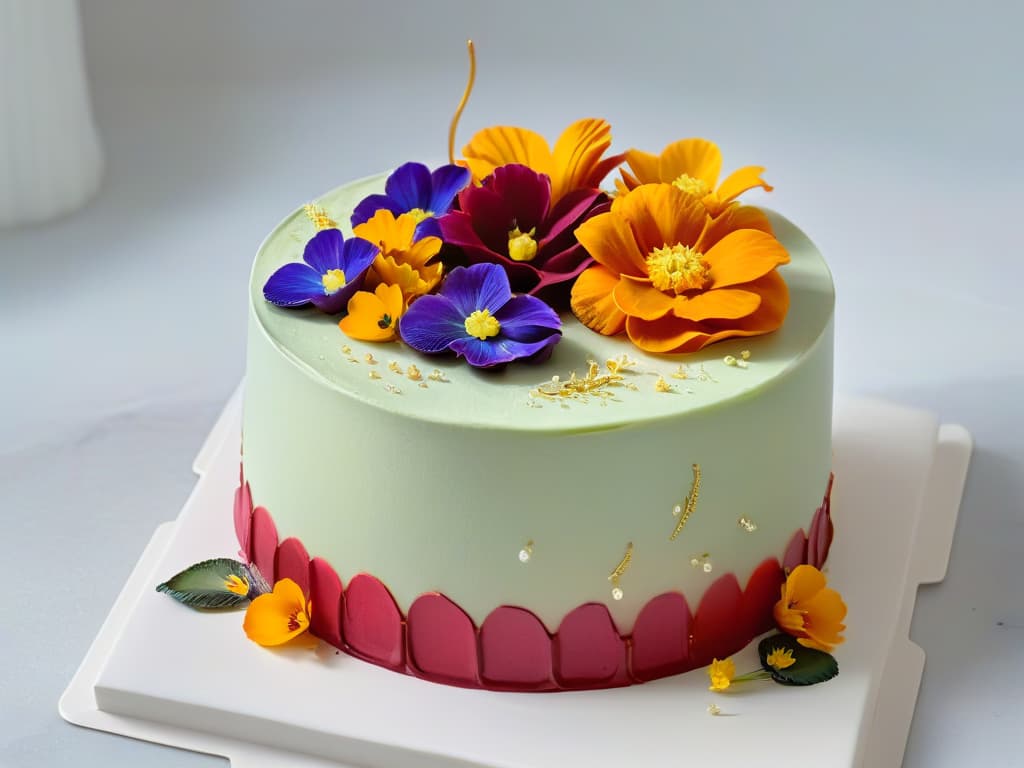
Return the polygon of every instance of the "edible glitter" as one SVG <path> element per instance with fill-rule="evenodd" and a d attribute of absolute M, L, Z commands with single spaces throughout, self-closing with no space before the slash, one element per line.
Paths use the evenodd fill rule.
<path fill-rule="evenodd" d="M 710 562 L 704 562 L 702 567 L 704 572 L 707 573 L 711 573 L 713 569 L 712 563 Z"/>
<path fill-rule="evenodd" d="M 732 355 L 726 355 L 723 359 L 724 364 L 728 366 L 735 367 L 737 364 L 737 358 Z"/>
<path fill-rule="evenodd" d="M 410 364 L 407 369 L 406 374 L 409 379 L 413 381 L 420 381 L 422 378 L 421 372 L 415 364 Z"/>
<path fill-rule="evenodd" d="M 402 374 L 403 372 L 401 367 L 397 361 L 391 360 L 388 364 L 388 369 L 395 373 Z"/>
<path fill-rule="evenodd" d="M 352 351 L 352 349 L 348 344 L 341 346 L 341 350 L 343 354 L 350 355 Z"/>
<path fill-rule="evenodd" d="M 681 380 L 685 380 L 689 378 L 689 375 L 685 364 L 680 364 L 675 371 L 671 373 L 672 378 Z"/>
<path fill-rule="evenodd" d="M 741 351 L 740 356 L 742 360 L 749 360 L 751 356 L 751 354 L 750 350 L 745 350 Z"/>
<path fill-rule="evenodd" d="M 422 381 L 418 383 L 419 388 L 426 389 L 428 388 L 428 384 L 424 381 Z"/>
<path fill-rule="evenodd" d="M 611 592 L 611 594 L 614 600 L 618 601 L 622 599 L 624 594 L 622 589 L 618 587 L 614 587 Z"/>
<path fill-rule="evenodd" d="M 683 506 L 677 503 L 673 508 L 673 516 L 678 517 L 683 511 Z"/>
<path fill-rule="evenodd" d="M 384 386 L 385 390 L 393 394 L 401 394 L 401 389 L 389 382 L 386 382 Z"/>
<path fill-rule="evenodd" d="M 449 380 L 440 369 L 434 368 L 428 376 L 431 381 L 444 382 L 448 382 Z"/>
<path fill-rule="evenodd" d="M 695 463 L 691 467 L 693 474 L 693 478 L 690 492 L 682 505 L 676 505 L 683 507 L 677 523 L 670 537 L 669 541 L 674 541 L 679 535 L 695 510 L 698 501 L 701 484 L 701 469 L 699 464 Z M 675 507 L 672 512 L 675 514 Z"/>
<path fill-rule="evenodd" d="M 562 407 L 567 408 L 566 400 L 575 400 L 586 402 L 593 398 L 601 398 L 614 399 L 614 393 L 607 390 L 623 385 L 624 375 L 620 372 L 635 364 L 624 356 L 620 358 L 607 361 L 606 366 L 608 372 L 602 374 L 596 361 L 589 360 L 586 374 L 581 377 L 574 370 L 566 381 L 557 375 L 530 390 L 530 398 L 543 398 L 562 401 Z"/>
<path fill-rule="evenodd" d="M 700 565 L 700 561 L 698 558 L 694 557 L 690 559 L 690 565 L 693 567 L 697 567 Z"/>
<path fill-rule="evenodd" d="M 756 531 L 758 527 L 756 523 L 748 517 L 745 516 L 738 519 L 738 526 L 740 527 L 745 531 L 749 533 Z"/>
<path fill-rule="evenodd" d="M 745 369 L 749 367 L 749 365 L 746 360 L 741 359 L 736 361 L 736 366 L 742 369 Z"/>
<path fill-rule="evenodd" d="M 533 541 L 530 539 L 518 553 L 518 558 L 521 563 L 528 563 L 532 557 L 533 549 Z"/>
<path fill-rule="evenodd" d="M 667 393 L 673 391 L 673 386 L 666 381 L 663 376 L 659 375 L 657 380 L 654 385 L 655 391 L 662 393 Z"/>
<path fill-rule="evenodd" d="M 707 706 L 707 711 L 710 715 L 715 716 L 721 715 L 722 711 L 719 706 L 713 703 L 709 703 Z"/>
<path fill-rule="evenodd" d="M 380 374 L 375 370 L 370 370 L 369 373 L 369 378 L 373 380 L 376 380 L 381 378 Z"/>
<path fill-rule="evenodd" d="M 371 365 L 375 365 L 379 362 L 374 358 L 373 354 L 368 352 L 364 355 L 365 362 Z"/>

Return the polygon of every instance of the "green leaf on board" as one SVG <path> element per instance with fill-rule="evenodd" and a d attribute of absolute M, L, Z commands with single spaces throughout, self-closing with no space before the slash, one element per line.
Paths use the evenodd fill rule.
<path fill-rule="evenodd" d="M 838 675 L 838 664 L 831 654 L 804 646 L 798 643 L 796 638 L 787 634 L 777 634 L 761 640 L 758 646 L 758 651 L 762 667 L 771 674 L 775 681 L 785 685 L 804 686 L 827 681 Z M 784 669 L 778 669 L 768 664 L 767 658 L 773 651 L 789 649 L 795 662 Z"/>

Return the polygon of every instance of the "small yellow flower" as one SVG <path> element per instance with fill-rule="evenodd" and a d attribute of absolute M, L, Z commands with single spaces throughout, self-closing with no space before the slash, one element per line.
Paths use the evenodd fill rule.
<path fill-rule="evenodd" d="M 302 634 L 308 629 L 310 621 L 310 607 L 302 590 L 293 580 L 285 578 L 276 583 L 272 592 L 261 595 L 253 600 L 248 607 L 243 624 L 243 628 L 250 639 L 262 646 L 274 646 L 283 644 Z"/>
<path fill-rule="evenodd" d="M 843 622 L 848 609 L 837 591 L 827 588 L 825 576 L 817 569 L 809 565 L 799 565 L 791 572 L 781 590 L 781 598 L 774 607 L 774 617 L 779 628 L 796 638 L 800 645 L 830 653 L 834 646 L 843 642 L 842 632 L 845 628 Z"/>
<path fill-rule="evenodd" d="M 788 648 L 773 648 L 766 658 L 767 664 L 777 670 L 785 669 L 793 665 L 795 661 L 792 654 L 792 650 Z"/>
<path fill-rule="evenodd" d="M 736 670 L 735 665 L 731 658 L 720 661 L 714 658 L 708 669 L 708 673 L 711 684 L 709 687 L 709 691 L 721 692 L 727 690 L 730 686 L 736 674 Z"/>

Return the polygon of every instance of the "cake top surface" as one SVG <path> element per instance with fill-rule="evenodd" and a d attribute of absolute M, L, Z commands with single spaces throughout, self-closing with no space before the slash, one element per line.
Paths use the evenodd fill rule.
<path fill-rule="evenodd" d="M 302 373 L 346 396 L 400 416 L 472 428 L 561 432 L 582 432 L 617 428 L 721 407 L 736 398 L 748 397 L 784 375 L 818 340 L 831 321 L 834 299 L 831 275 L 818 250 L 798 228 L 779 215 L 766 212 L 777 237 L 789 252 L 791 261 L 779 269 L 791 292 L 788 316 L 780 329 L 765 335 L 721 341 L 689 354 L 656 355 L 643 352 L 622 336 L 604 336 L 587 329 L 568 312 L 562 313 L 563 336 L 548 360 L 536 365 L 517 363 L 500 370 L 477 370 L 450 354 L 424 355 L 400 342 L 372 343 L 352 340 L 338 329 L 338 317 L 311 308 L 282 308 L 265 301 L 263 291 L 268 278 L 284 264 L 301 261 L 305 245 L 318 231 L 302 209 L 295 210 L 268 236 L 258 252 L 249 282 L 253 332 L 263 333 Z M 352 233 L 347 223 L 355 206 L 368 195 L 384 190 L 384 175 L 348 183 L 315 201 L 348 238 Z"/>

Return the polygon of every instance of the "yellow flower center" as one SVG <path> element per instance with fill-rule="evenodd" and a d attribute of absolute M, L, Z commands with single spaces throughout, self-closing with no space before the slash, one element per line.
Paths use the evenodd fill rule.
<path fill-rule="evenodd" d="M 676 187 L 688 194 L 703 198 L 711 191 L 706 182 L 702 180 L 683 173 L 671 183 Z"/>
<path fill-rule="evenodd" d="M 777 670 L 786 669 L 794 664 L 795 660 L 792 654 L 792 650 L 788 648 L 773 648 L 766 658 L 767 664 Z"/>
<path fill-rule="evenodd" d="M 690 290 L 701 290 L 706 286 L 710 269 L 702 254 L 688 246 L 677 244 L 654 249 L 647 257 L 648 274 L 654 287 L 662 291 L 672 291 L 677 294 Z"/>
<path fill-rule="evenodd" d="M 537 244 L 534 237 L 537 228 L 532 228 L 526 233 L 521 232 L 518 226 L 508 233 L 509 240 L 508 247 L 509 257 L 513 260 L 518 262 L 531 261 L 537 255 Z"/>
<path fill-rule="evenodd" d="M 465 329 L 469 335 L 482 340 L 495 336 L 500 332 L 500 324 L 498 320 L 490 314 L 488 309 L 474 311 L 465 321 Z"/>
<path fill-rule="evenodd" d="M 427 219 L 435 216 L 435 213 L 431 211 L 418 208 L 414 208 L 406 213 L 412 217 L 416 224 L 418 224 Z"/>
<path fill-rule="evenodd" d="M 249 585 L 245 579 L 233 574 L 229 575 L 224 584 L 225 588 L 231 592 L 240 595 L 247 595 L 249 591 Z"/>
<path fill-rule="evenodd" d="M 332 269 L 322 276 L 322 281 L 324 288 L 325 294 L 331 295 L 343 288 L 346 284 L 346 277 L 343 270 L 339 269 Z"/>

